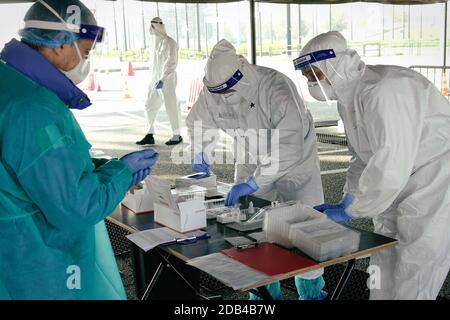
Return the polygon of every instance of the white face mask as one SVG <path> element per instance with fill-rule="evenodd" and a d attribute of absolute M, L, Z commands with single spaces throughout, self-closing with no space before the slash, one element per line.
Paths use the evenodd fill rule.
<path fill-rule="evenodd" d="M 74 44 L 75 46 L 80 59 L 79 63 L 71 70 L 69 71 L 61 71 L 76 85 L 84 81 L 87 77 L 90 71 L 90 61 L 88 58 L 84 58 L 82 57 L 78 46 L 76 42 Z"/>
<path fill-rule="evenodd" d="M 337 97 L 333 88 L 328 82 L 326 79 L 318 81 L 321 83 L 315 82 L 309 81 L 308 84 L 308 89 L 312 97 L 319 101 L 336 100 L 337 100 Z M 323 90 L 322 92 L 322 88 L 325 92 L 325 96 Z"/>

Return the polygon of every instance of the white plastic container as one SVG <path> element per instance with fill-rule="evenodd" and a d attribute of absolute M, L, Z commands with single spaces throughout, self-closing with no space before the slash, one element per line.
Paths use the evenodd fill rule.
<path fill-rule="evenodd" d="M 176 188 L 179 189 L 188 188 L 192 186 L 196 186 L 205 187 L 207 196 L 213 196 L 217 194 L 217 185 L 216 176 L 213 174 L 207 177 L 199 179 L 193 178 L 201 174 L 195 173 L 190 175 L 179 177 L 176 178 L 175 183 Z"/>
<path fill-rule="evenodd" d="M 320 219 L 326 219 L 325 215 L 297 201 L 291 201 L 270 207 L 263 208 L 264 212 L 264 221 L 263 230 L 266 231 L 268 241 L 281 245 L 287 248 L 292 248 L 293 245 L 289 237 L 289 234 L 291 225 L 301 222 Z"/>
<path fill-rule="evenodd" d="M 317 261 L 325 261 L 347 255 L 358 250 L 360 239 L 360 233 L 336 223 L 329 219 L 315 219 L 308 221 L 294 224 L 290 227 L 289 236 L 290 242 L 297 248 Z"/>

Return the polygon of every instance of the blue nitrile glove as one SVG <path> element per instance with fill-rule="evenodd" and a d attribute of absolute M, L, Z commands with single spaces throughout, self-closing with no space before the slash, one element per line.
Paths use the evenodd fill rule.
<path fill-rule="evenodd" d="M 162 80 L 158 80 L 160 81 L 156 82 L 155 87 L 157 89 L 162 89 L 163 87 L 163 82 Z"/>
<path fill-rule="evenodd" d="M 210 163 L 207 154 L 203 152 L 199 152 L 194 158 L 192 162 L 192 171 L 196 173 L 204 173 L 201 175 L 199 175 L 194 178 L 198 179 L 204 178 L 210 176 Z"/>
<path fill-rule="evenodd" d="M 325 204 L 319 205 L 314 207 L 314 209 L 324 213 L 328 216 L 328 218 L 338 223 L 347 222 L 353 218 L 347 209 L 353 201 L 353 196 L 348 192 L 341 201 L 337 204 Z"/>
<path fill-rule="evenodd" d="M 148 169 L 144 169 L 137 172 L 132 175 L 132 182 L 130 188 L 135 185 L 142 181 L 143 180 L 150 174 L 151 170 L 150 168 L 146 168 Z"/>
<path fill-rule="evenodd" d="M 344 208 L 339 208 L 341 209 L 329 209 L 324 212 L 327 216 L 330 219 L 337 223 L 344 223 L 350 221 L 352 218 L 352 216 L 347 213 Z"/>
<path fill-rule="evenodd" d="M 129 167 L 132 173 L 136 173 L 141 170 L 147 169 L 151 169 L 158 159 L 159 154 L 152 149 L 146 149 L 144 150 L 130 153 L 122 157 L 120 160 L 126 163 Z"/>
<path fill-rule="evenodd" d="M 314 209 L 318 211 L 323 212 L 326 210 L 331 209 L 341 209 L 341 208 L 345 209 L 351 204 L 353 200 L 353 196 L 349 193 L 346 193 L 343 198 L 339 203 L 335 204 L 330 204 L 326 203 L 319 205 L 315 206 Z"/>
<path fill-rule="evenodd" d="M 253 193 L 257 191 L 258 187 L 256 183 L 252 177 L 249 177 L 245 183 L 241 183 L 234 185 L 228 193 L 226 198 L 225 205 L 226 206 L 234 206 L 235 204 L 239 199 L 239 198 Z"/>

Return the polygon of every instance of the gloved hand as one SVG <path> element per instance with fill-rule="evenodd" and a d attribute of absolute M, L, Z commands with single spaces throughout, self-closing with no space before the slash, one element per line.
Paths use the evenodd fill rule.
<path fill-rule="evenodd" d="M 226 206 L 233 206 L 238 201 L 240 197 L 248 195 L 253 193 L 257 191 L 258 187 L 255 182 L 253 178 L 249 178 L 245 183 L 241 183 L 234 185 L 228 193 L 226 198 L 225 205 Z"/>
<path fill-rule="evenodd" d="M 156 82 L 155 87 L 157 89 L 161 89 L 163 88 L 163 84 L 164 84 L 162 80 L 158 80 L 160 81 Z"/>
<path fill-rule="evenodd" d="M 341 209 L 328 209 L 324 212 L 327 216 L 330 219 L 337 223 L 344 223 L 350 221 L 352 218 L 352 216 L 347 213 L 344 208 L 339 208 Z"/>
<path fill-rule="evenodd" d="M 137 172 L 132 175 L 132 182 L 130 186 L 130 188 L 136 185 L 143 180 L 150 174 L 151 170 L 150 168 L 146 168 L 148 169 L 144 169 Z"/>
<path fill-rule="evenodd" d="M 324 213 L 332 220 L 339 223 L 347 222 L 353 218 L 347 209 L 353 201 L 353 197 L 351 194 L 347 193 L 341 201 L 337 204 L 326 204 L 319 205 L 314 207 L 314 209 Z"/>
<path fill-rule="evenodd" d="M 204 178 L 210 176 L 211 173 L 210 168 L 210 163 L 207 154 L 203 152 L 199 152 L 194 158 L 192 162 L 192 171 L 196 173 L 204 173 L 201 175 L 199 175 L 195 177 L 195 179 L 199 179 Z"/>
<path fill-rule="evenodd" d="M 331 209 L 341 209 L 341 208 L 345 209 L 351 204 L 353 200 L 353 196 L 351 194 L 347 193 L 346 193 L 341 201 L 337 204 L 329 204 L 325 203 L 320 205 L 315 206 L 314 209 L 318 211 L 323 212 L 326 210 Z"/>
<path fill-rule="evenodd" d="M 133 174 L 137 173 L 139 171 L 146 169 L 151 169 L 158 159 L 159 154 L 152 149 L 146 149 L 144 150 L 130 153 L 122 157 L 120 160 L 124 162 L 128 165 L 130 169 Z"/>

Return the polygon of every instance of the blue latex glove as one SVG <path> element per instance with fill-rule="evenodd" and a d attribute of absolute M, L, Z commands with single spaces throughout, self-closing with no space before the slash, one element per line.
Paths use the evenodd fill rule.
<path fill-rule="evenodd" d="M 135 185 L 142 181 L 143 180 L 150 174 L 151 170 L 150 168 L 146 168 L 148 169 L 144 169 L 137 172 L 132 175 L 132 184 L 131 182 L 130 188 Z"/>
<path fill-rule="evenodd" d="M 347 222 L 353 218 L 346 208 L 352 203 L 353 197 L 351 194 L 347 193 L 341 201 L 337 204 L 326 204 L 319 205 L 314 207 L 314 209 L 324 213 L 332 220 L 338 223 L 342 223 Z"/>
<path fill-rule="evenodd" d="M 350 221 L 352 218 L 352 216 L 347 213 L 344 208 L 339 208 L 341 209 L 328 209 L 324 212 L 327 216 L 327 217 L 335 222 L 340 223 L 344 223 Z"/>
<path fill-rule="evenodd" d="M 204 173 L 193 178 L 198 179 L 204 178 L 210 176 L 211 173 L 210 168 L 210 163 L 207 154 L 203 152 L 199 152 L 194 158 L 192 162 L 192 171 L 196 173 Z"/>
<path fill-rule="evenodd" d="M 332 209 L 345 209 L 351 204 L 353 200 L 353 196 L 351 194 L 347 193 L 348 194 L 345 194 L 342 200 L 337 204 L 329 204 L 325 203 L 314 207 L 314 209 L 321 212 L 325 212 L 325 210 Z"/>
<path fill-rule="evenodd" d="M 144 150 L 130 153 L 119 159 L 124 162 L 128 165 L 130 169 L 133 174 L 145 169 L 151 169 L 158 159 L 159 154 L 152 149 L 146 149 Z"/>
<path fill-rule="evenodd" d="M 226 198 L 225 205 L 226 206 L 234 206 L 235 204 L 239 199 L 239 198 L 253 193 L 257 191 L 258 187 L 255 182 L 253 178 L 249 178 L 245 183 L 241 183 L 234 185 L 228 193 Z"/>
<path fill-rule="evenodd" d="M 156 82 L 155 87 L 157 89 L 161 89 L 163 88 L 163 84 L 164 84 L 162 80 L 158 80 L 160 81 Z"/>

